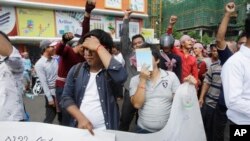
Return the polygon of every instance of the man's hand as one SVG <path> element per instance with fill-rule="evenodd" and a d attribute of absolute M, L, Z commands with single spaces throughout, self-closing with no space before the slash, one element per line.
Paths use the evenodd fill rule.
<path fill-rule="evenodd" d="M 178 17 L 177 19 L 177 16 L 172 15 L 169 20 L 169 25 L 173 26 L 177 21 Z"/>
<path fill-rule="evenodd" d="M 89 120 L 85 118 L 86 119 L 78 121 L 78 123 L 77 127 L 81 129 L 86 129 L 92 134 L 90 135 L 94 135 L 93 129 L 93 125 L 92 124 Z"/>
<path fill-rule="evenodd" d="M 234 2 L 229 2 L 225 7 L 225 12 L 231 14 L 234 12 L 235 12 L 236 7 Z"/>
<path fill-rule="evenodd" d="M 73 39 L 74 37 L 73 33 L 69 32 L 65 33 L 62 37 L 62 40 L 64 44 L 65 44 L 69 41 Z"/>
<path fill-rule="evenodd" d="M 97 49 L 100 44 L 99 40 L 94 36 L 93 36 L 86 38 L 82 45 L 83 47 L 93 51 L 97 51 Z"/>
<path fill-rule="evenodd" d="M 141 80 L 145 81 L 150 79 L 151 75 L 151 71 L 150 73 L 149 68 L 151 66 L 144 64 L 143 64 L 140 72 L 140 76 L 139 76 Z"/>
<path fill-rule="evenodd" d="M 55 103 L 53 99 L 52 101 L 50 101 L 49 100 L 48 105 L 51 106 L 55 107 Z"/>
<path fill-rule="evenodd" d="M 124 19 L 128 19 L 130 16 L 132 12 L 132 10 L 130 9 L 128 9 L 124 11 Z"/>
<path fill-rule="evenodd" d="M 96 4 L 96 0 L 87 0 L 85 7 L 85 11 L 90 14 L 93 9 L 94 9 Z"/>
<path fill-rule="evenodd" d="M 195 76 L 190 75 L 186 77 L 185 76 L 184 81 L 185 81 L 195 85 L 197 84 L 197 80 L 193 77 Z"/>
<path fill-rule="evenodd" d="M 198 102 L 199 102 L 200 109 L 202 107 L 203 107 L 204 102 L 203 98 L 200 98 Z"/>

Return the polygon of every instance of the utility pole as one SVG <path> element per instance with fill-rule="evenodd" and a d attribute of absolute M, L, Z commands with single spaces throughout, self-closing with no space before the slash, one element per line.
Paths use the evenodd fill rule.
<path fill-rule="evenodd" d="M 150 17 L 151 29 L 152 27 L 155 31 L 155 37 L 158 38 L 159 38 L 161 34 L 162 20 L 162 0 L 151 0 L 151 4 L 149 5 L 150 9 L 150 15 L 151 13 Z"/>

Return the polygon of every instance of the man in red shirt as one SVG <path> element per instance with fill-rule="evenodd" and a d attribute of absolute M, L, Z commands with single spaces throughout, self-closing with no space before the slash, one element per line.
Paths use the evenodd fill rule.
<path fill-rule="evenodd" d="M 82 39 L 85 34 L 90 31 L 90 16 L 91 12 L 95 7 L 96 2 L 94 1 L 87 1 L 86 4 L 85 8 L 84 19 L 82 23 L 82 34 L 79 41 L 78 40 L 78 45 L 77 45 L 73 48 L 67 45 L 68 41 L 72 40 L 74 36 L 73 33 L 67 33 L 62 36 L 62 41 L 57 45 L 56 50 L 56 54 L 60 56 L 59 64 L 58 69 L 58 77 L 56 81 L 56 97 L 58 102 L 60 102 L 63 90 L 67 75 L 71 67 L 77 63 L 85 61 L 84 56 L 83 58 L 84 51 L 81 44 L 82 44 L 83 40 Z M 69 115 L 65 112 L 60 110 L 58 114 L 59 118 L 58 119 L 62 121 L 59 121 L 61 125 L 69 125 L 68 117 Z"/>
<path fill-rule="evenodd" d="M 193 43 L 190 36 L 186 35 L 183 35 L 180 39 L 181 44 L 181 48 L 179 49 L 174 47 L 172 51 L 176 54 L 180 56 L 182 61 L 182 73 L 181 82 L 191 79 L 195 78 L 195 84 L 197 84 L 198 78 L 198 70 L 196 62 L 196 58 L 190 54 L 190 51 L 193 45 Z"/>
<path fill-rule="evenodd" d="M 187 35 L 183 35 L 180 39 L 180 44 L 181 44 L 180 48 L 174 47 L 173 46 L 172 52 L 177 55 L 181 57 L 182 66 L 181 83 L 183 83 L 183 81 L 188 81 L 197 85 L 198 79 L 198 70 L 196 62 L 196 58 L 190 54 L 190 51 L 193 45 L 193 43 L 191 37 Z M 173 16 L 173 14 L 170 18 L 169 24 L 166 32 L 167 34 L 171 34 L 173 32 L 173 28 L 178 19 L 177 16 Z"/>

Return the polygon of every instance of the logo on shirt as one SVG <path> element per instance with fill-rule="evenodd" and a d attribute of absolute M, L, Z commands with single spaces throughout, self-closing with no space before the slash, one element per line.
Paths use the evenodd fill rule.
<path fill-rule="evenodd" d="M 166 80 L 162 81 L 162 86 L 165 88 L 167 88 L 168 84 L 168 82 L 169 81 Z"/>

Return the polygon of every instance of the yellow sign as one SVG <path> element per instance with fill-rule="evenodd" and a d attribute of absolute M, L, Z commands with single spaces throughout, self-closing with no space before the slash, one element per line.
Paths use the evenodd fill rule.
<path fill-rule="evenodd" d="M 54 12 L 51 10 L 45 10 L 33 9 L 21 8 L 17 8 L 18 26 L 18 31 L 20 36 L 39 37 L 55 37 L 55 27 Z"/>
<path fill-rule="evenodd" d="M 154 29 L 142 28 L 141 31 L 142 36 L 144 37 L 146 42 L 151 43 L 153 42 L 154 36 Z"/>

